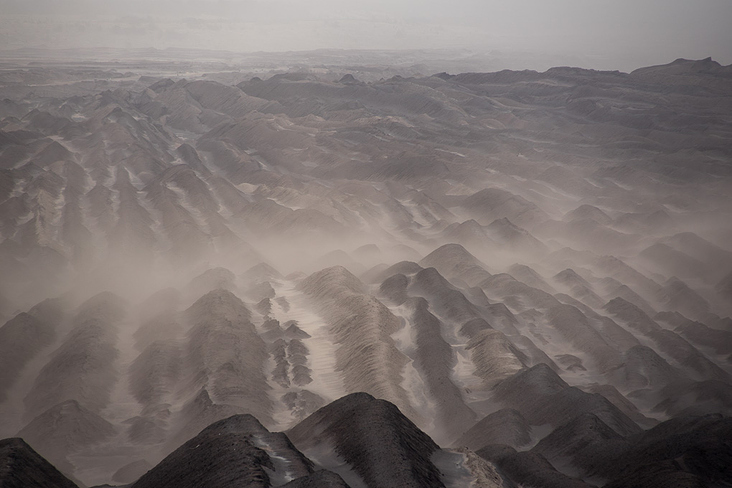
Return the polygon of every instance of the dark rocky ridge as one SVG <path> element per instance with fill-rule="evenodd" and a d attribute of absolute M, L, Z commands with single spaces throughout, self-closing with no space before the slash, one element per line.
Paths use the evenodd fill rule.
<path fill-rule="evenodd" d="M 619 409 L 603 396 L 584 392 L 575 387 L 571 387 L 546 365 L 540 364 L 529 369 L 519 372 L 497 384 L 493 389 L 496 399 L 506 406 L 517 410 L 533 425 L 551 424 L 556 427 L 583 413 L 594 413 L 616 432 L 623 436 L 639 432 L 641 428 Z"/>
<path fill-rule="evenodd" d="M 509 446 L 516 449 L 529 444 L 531 440 L 531 428 L 518 410 L 508 409 L 502 409 L 481 419 L 452 444 L 456 446 L 464 446 L 476 451 L 490 444 L 500 444 Z"/>
<path fill-rule="evenodd" d="M 590 485 L 559 472 L 541 455 L 531 452 L 518 452 L 509 446 L 497 444 L 491 444 L 477 451 L 478 455 L 493 463 L 514 482 L 526 486 L 532 486 L 552 488 L 588 488 Z"/>
<path fill-rule="evenodd" d="M 430 393 L 437 401 L 439 416 L 438 420 L 447 432 L 459 432 L 466 429 L 475 422 L 476 415 L 465 403 L 459 389 L 451 379 L 451 373 L 457 361 L 450 345 L 441 336 L 441 322 L 428 311 L 428 304 L 426 300 L 419 298 L 410 300 L 407 306 L 413 310 L 412 325 L 416 332 L 416 343 L 417 347 L 415 365 L 423 372 Z"/>
<path fill-rule="evenodd" d="M 266 488 L 270 486 L 270 478 L 265 468 L 275 471 L 275 466 L 269 454 L 257 445 L 256 439 L 257 435 L 265 435 L 269 432 L 252 416 L 234 416 L 211 425 L 177 449 L 132 485 L 137 488 L 154 487 L 214 486 L 221 487 L 232 486 L 244 483 L 247 486 Z"/>
<path fill-rule="evenodd" d="M 369 487 L 443 487 L 439 471 L 430 461 L 430 455 L 440 448 L 427 435 L 422 432 L 393 405 L 363 393 L 358 393 L 346 396 L 322 408 L 287 432 L 294 444 L 305 451 L 327 440 L 333 443 L 335 452 L 350 465 Z"/>
<path fill-rule="evenodd" d="M 195 302 L 184 314 L 191 327 L 188 334 L 187 355 L 185 362 L 188 367 L 187 376 L 183 381 L 184 388 L 189 391 L 204 388 L 220 403 L 236 405 L 266 421 L 270 418 L 271 404 L 266 392 L 269 388 L 263 373 L 263 364 L 267 357 L 267 350 L 265 344 L 250 321 L 250 312 L 241 300 L 229 291 L 218 289 L 208 293 Z"/>
<path fill-rule="evenodd" d="M 282 486 L 286 488 L 349 488 L 349 487 L 338 474 L 325 470 L 321 470 L 309 475 L 298 478 Z"/>
<path fill-rule="evenodd" d="M 579 470 L 580 478 L 607 472 L 605 467 L 614 464 L 620 453 L 627 449 L 628 442 L 591 412 L 576 417 L 566 424 L 556 429 L 550 434 L 542 439 L 531 451 L 542 455 L 556 466 L 569 462 L 573 469 Z"/>
<path fill-rule="evenodd" d="M 4 401 L 7 397 L 7 390 L 13 385 L 28 362 L 45 347 L 50 345 L 56 337 L 56 331 L 52 324 L 42 322 L 29 313 L 20 313 L 0 327 L 0 370 L 2 374 L 0 378 L 0 401 Z"/>
<path fill-rule="evenodd" d="M 53 352 L 49 361 L 36 378 L 33 387 L 24 400 L 27 409 L 26 415 L 29 419 L 51 406 L 67 400 L 75 400 L 94 412 L 98 412 L 108 405 L 112 388 L 118 377 L 113 361 L 119 355 L 116 346 L 117 326 L 124 316 L 126 305 L 121 298 L 106 292 L 92 297 L 80 307 L 72 321 L 74 326 L 59 348 Z"/>
<path fill-rule="evenodd" d="M 336 368 L 344 373 L 344 384 L 348 392 L 364 391 L 391 401 L 412 414 L 405 392 L 401 385 L 401 371 L 407 360 L 405 356 L 397 350 L 391 336 L 399 327 L 398 319 L 380 302 L 373 296 L 365 294 L 366 288 L 361 281 L 340 265 L 317 272 L 301 281 L 299 288 L 315 299 L 324 317 L 329 324 L 335 343 L 340 344 L 336 352 Z"/>
<path fill-rule="evenodd" d="M 44 487 L 51 488 L 74 488 L 78 487 L 38 454 L 20 438 L 0 440 L 0 485 L 6 488 Z"/>

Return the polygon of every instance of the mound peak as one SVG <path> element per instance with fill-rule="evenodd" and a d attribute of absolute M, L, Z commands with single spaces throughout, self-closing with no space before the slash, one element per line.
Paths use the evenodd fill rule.
<path fill-rule="evenodd" d="M 294 444 L 303 448 L 312 447 L 327 439 L 335 445 L 335 450 L 369 486 L 390 487 L 444 487 L 438 470 L 430 460 L 431 454 L 440 449 L 429 436 L 420 430 L 389 401 L 377 399 L 367 393 L 353 393 L 333 402 L 317 411 L 287 432 Z"/>
<path fill-rule="evenodd" d="M 546 363 L 539 363 L 532 367 L 522 371 L 498 383 L 493 389 L 500 397 L 512 397 L 517 394 L 532 396 L 541 396 L 553 394 L 570 386 L 563 380 Z"/>
<path fill-rule="evenodd" d="M 52 465 L 34 450 L 21 438 L 0 439 L 0 485 L 4 488 L 24 488 L 33 487 L 56 488 L 77 488 L 77 486 L 62 474 Z"/>

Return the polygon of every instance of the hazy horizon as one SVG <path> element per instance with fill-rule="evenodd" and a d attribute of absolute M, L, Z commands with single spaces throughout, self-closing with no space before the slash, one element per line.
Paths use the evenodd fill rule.
<path fill-rule="evenodd" d="M 732 351 L 732 29 L 732 0 L 692 3 L 679 0 L 437 1 L 336 0 L 0 0 L 0 487 L 221 488 L 423 488 L 732 486 Z"/>
<path fill-rule="evenodd" d="M 724 65 L 732 63 L 732 33 L 726 25 L 732 14 L 732 2 L 709 0 L 698 2 L 647 0 L 641 2 L 560 0 L 552 2 L 532 0 L 509 4 L 497 1 L 462 0 L 445 4 L 441 2 L 406 0 L 391 2 L 379 0 L 336 2 L 332 0 L 315 0 L 306 4 L 292 0 L 216 0 L 192 1 L 152 0 L 148 1 L 38 0 L 0 0 L 0 43 L 5 50 L 27 48 L 59 49 L 100 47 L 130 49 L 149 48 L 169 48 L 225 50 L 239 53 L 305 51 L 324 49 L 370 50 L 416 50 L 463 49 L 479 55 L 502 54 L 526 57 L 515 68 L 543 69 L 546 64 L 572 64 L 590 68 L 628 71 L 643 66 L 668 63 L 678 58 L 699 59 L 710 57 Z"/>

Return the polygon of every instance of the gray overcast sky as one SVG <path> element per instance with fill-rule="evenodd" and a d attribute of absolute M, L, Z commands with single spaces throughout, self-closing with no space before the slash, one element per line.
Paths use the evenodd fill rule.
<path fill-rule="evenodd" d="M 678 57 L 699 58 L 710 56 L 724 64 L 732 64 L 732 0 L 449 0 L 62 0 L 0 0 L 0 45 L 6 48 L 31 47 L 172 47 L 218 49 L 237 51 L 283 51 L 325 48 L 363 49 L 464 48 L 480 51 L 525 51 L 535 53 L 580 55 L 584 59 L 597 59 L 602 68 L 631 69 L 640 65 L 667 63 Z"/>

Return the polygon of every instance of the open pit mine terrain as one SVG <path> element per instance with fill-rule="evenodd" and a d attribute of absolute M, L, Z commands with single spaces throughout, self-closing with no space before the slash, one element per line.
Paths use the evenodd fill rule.
<path fill-rule="evenodd" d="M 121 486 L 137 488 L 329 487 L 374 488 L 731 487 L 732 478 L 732 68 L 710 60 L 680 60 L 627 73 L 568 68 L 453 74 L 395 69 L 354 58 L 349 66 L 320 53 L 305 64 L 275 63 L 255 71 L 225 64 L 174 60 L 80 62 L 13 58 L 0 64 L 0 440 L 1 488 Z"/>

